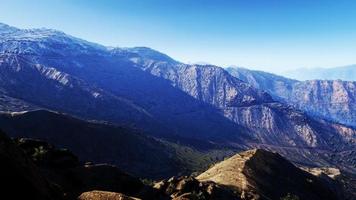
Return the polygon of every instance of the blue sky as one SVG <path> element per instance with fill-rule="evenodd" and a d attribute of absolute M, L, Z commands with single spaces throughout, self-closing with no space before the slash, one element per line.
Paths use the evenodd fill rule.
<path fill-rule="evenodd" d="M 166 53 L 176 59 L 185 62 L 205 62 L 222 66 L 232 65 L 243 66 L 254 69 L 278 72 L 301 67 L 327 67 L 344 65 L 356 63 L 356 1 L 328 0 L 239 0 L 232 1 L 212 0 L 66 0 L 1 0 L 0 21 L 4 23 L 22 28 L 34 28 L 44 27 L 58 29 L 75 36 L 91 41 L 110 46 L 130 47 L 135 46 L 147 46 Z"/>

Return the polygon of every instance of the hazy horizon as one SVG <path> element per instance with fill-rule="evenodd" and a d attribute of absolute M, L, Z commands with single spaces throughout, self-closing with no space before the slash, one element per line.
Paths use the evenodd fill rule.
<path fill-rule="evenodd" d="M 356 2 L 344 1 L 283 1 L 227 1 L 223 3 L 217 3 L 213 1 L 171 1 L 153 0 L 144 2 L 123 0 L 115 1 L 80 1 L 59 0 L 49 1 L 39 0 L 35 3 L 23 0 L 8 1 L 4 0 L 2 4 L 3 10 L 0 18 L 0 22 L 20 28 L 36 28 L 45 27 L 59 30 L 71 35 L 107 46 L 131 47 L 138 46 L 144 46 L 152 48 L 168 55 L 177 60 L 187 63 L 208 63 L 223 67 L 230 66 L 239 66 L 251 69 L 260 70 L 277 73 L 302 68 L 326 68 L 356 64 L 356 45 L 356 25 L 355 16 Z"/>

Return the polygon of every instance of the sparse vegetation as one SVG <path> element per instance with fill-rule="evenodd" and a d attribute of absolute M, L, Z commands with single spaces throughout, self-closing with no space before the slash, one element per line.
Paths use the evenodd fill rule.
<path fill-rule="evenodd" d="M 175 154 L 176 159 L 183 169 L 183 174 L 189 174 L 193 173 L 198 174 L 206 170 L 212 166 L 216 163 L 221 161 L 230 156 L 234 155 L 236 152 L 230 149 L 217 149 L 206 151 L 200 151 L 190 147 L 180 145 L 162 140 L 161 140 L 167 147 L 171 151 Z"/>
<path fill-rule="evenodd" d="M 34 149 L 34 153 L 33 153 L 32 157 L 35 161 L 39 161 L 43 160 L 46 155 L 47 151 L 43 146 L 39 146 L 39 147 Z"/>
<path fill-rule="evenodd" d="M 281 198 L 280 200 L 299 200 L 301 199 L 297 196 L 293 194 L 288 193 L 286 196 Z"/>
<path fill-rule="evenodd" d="M 141 179 L 142 183 L 148 186 L 153 186 L 154 185 L 154 181 L 152 179 L 148 179 L 144 178 L 145 179 Z"/>

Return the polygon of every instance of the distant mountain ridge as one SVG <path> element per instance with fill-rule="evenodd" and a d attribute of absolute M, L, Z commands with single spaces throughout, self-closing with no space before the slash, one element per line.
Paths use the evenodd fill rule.
<path fill-rule="evenodd" d="M 295 80 L 264 72 L 251 70 L 240 68 L 226 68 L 233 76 L 243 80 L 257 88 L 266 91 L 278 100 L 289 104 L 308 113 L 313 116 L 321 117 L 330 120 L 345 124 L 351 126 L 356 126 L 356 82 L 352 81 L 332 80 L 322 80 L 300 81 Z"/>
<path fill-rule="evenodd" d="M 149 62 L 143 66 L 145 70 L 156 76 L 170 80 L 173 86 L 181 89 L 195 98 L 212 105 L 219 109 L 225 117 L 247 129 L 249 133 L 255 140 L 255 142 L 250 141 L 246 142 L 253 147 L 259 147 L 259 144 L 269 144 L 269 148 L 279 152 L 283 152 L 285 156 L 295 157 L 296 154 L 302 155 L 303 159 L 299 158 L 301 160 L 315 160 L 310 163 L 318 162 L 309 153 L 297 150 L 292 155 L 288 155 L 288 151 L 285 151 L 278 147 L 284 146 L 307 147 L 331 147 L 330 143 L 340 143 L 338 142 L 332 142 L 332 138 L 336 138 L 339 136 L 330 136 L 336 133 L 349 137 L 345 141 L 353 143 L 355 139 L 355 131 L 351 128 L 342 129 L 342 125 L 333 125 L 329 126 L 327 122 L 318 121 L 306 116 L 301 112 L 277 102 L 274 102 L 267 93 L 254 89 L 250 91 L 258 91 L 258 95 L 252 95 L 252 97 L 257 97 L 264 101 L 256 101 L 248 97 L 240 98 L 254 103 L 250 104 L 225 104 L 224 98 L 220 99 L 215 97 L 228 97 L 224 94 L 230 94 L 228 88 L 218 88 L 229 85 L 222 80 L 231 79 L 222 68 L 214 66 L 205 66 L 178 64 L 166 62 Z M 246 95 L 253 94 L 247 90 L 240 90 L 238 93 Z M 240 80 L 236 80 L 242 85 L 245 85 L 251 88 L 251 86 Z M 203 72 L 202 78 L 196 78 Z M 340 130 L 348 130 L 341 134 Z M 194 80 L 189 78 L 194 76 Z M 294 152 L 289 149 L 289 153 Z M 339 148 L 335 146 L 331 148 Z M 215 70 L 212 73 L 211 69 Z M 239 87 L 240 89 L 245 87 Z"/>
<path fill-rule="evenodd" d="M 337 80 L 352 81 L 356 81 L 356 65 L 350 65 L 346 66 L 329 68 L 304 68 L 288 71 L 280 74 L 290 78 L 291 78 L 303 81 L 306 80 L 313 80 L 317 79 L 322 80 Z"/>

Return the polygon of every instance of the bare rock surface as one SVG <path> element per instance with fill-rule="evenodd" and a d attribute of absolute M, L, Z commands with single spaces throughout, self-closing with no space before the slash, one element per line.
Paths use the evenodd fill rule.
<path fill-rule="evenodd" d="M 120 193 L 111 192 L 94 190 L 94 191 L 85 192 L 81 194 L 78 198 L 78 200 L 139 200 L 138 198 L 130 197 Z"/>

